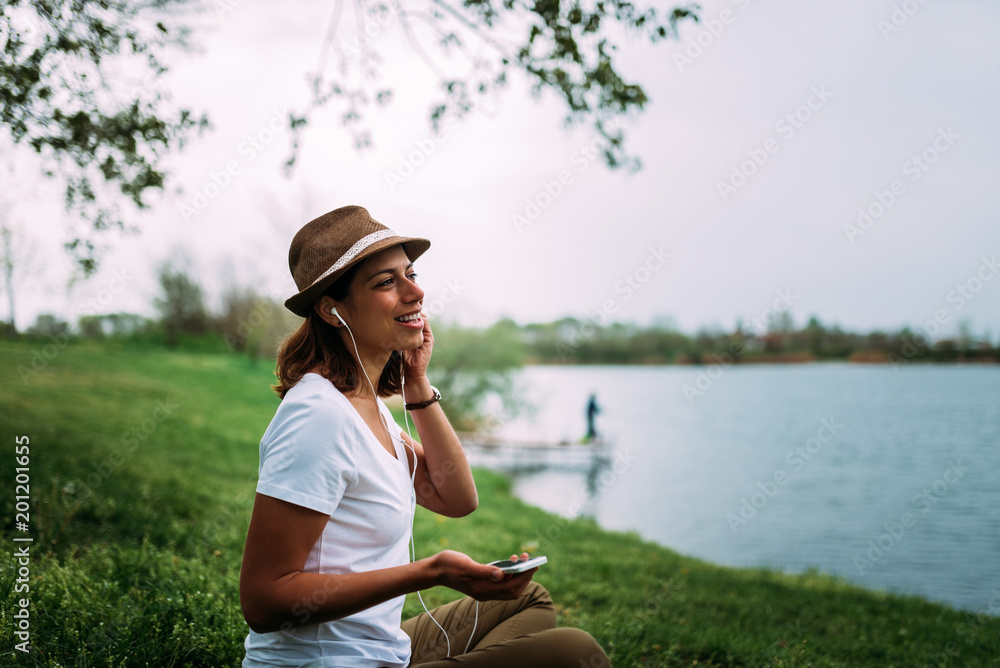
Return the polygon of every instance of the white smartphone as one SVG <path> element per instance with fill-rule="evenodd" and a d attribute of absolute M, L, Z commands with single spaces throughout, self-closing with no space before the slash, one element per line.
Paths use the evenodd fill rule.
<path fill-rule="evenodd" d="M 514 574 L 523 572 L 537 567 L 543 564 L 547 563 L 547 557 L 543 556 L 538 556 L 524 560 L 515 561 L 505 560 L 494 561 L 487 565 L 495 566 L 499 568 L 505 573 Z"/>

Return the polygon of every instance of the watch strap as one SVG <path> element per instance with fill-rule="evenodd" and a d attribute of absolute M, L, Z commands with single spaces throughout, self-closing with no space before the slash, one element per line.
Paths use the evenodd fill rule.
<path fill-rule="evenodd" d="M 414 403 L 408 403 L 404 405 L 406 410 L 412 411 L 422 409 L 432 404 L 441 400 L 442 396 L 437 388 L 433 386 L 430 386 L 434 393 L 431 399 L 425 401 Z"/>

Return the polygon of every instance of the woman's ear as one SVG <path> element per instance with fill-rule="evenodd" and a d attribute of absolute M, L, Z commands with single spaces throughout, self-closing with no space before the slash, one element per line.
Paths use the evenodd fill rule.
<path fill-rule="evenodd" d="M 343 326 L 343 321 L 332 311 L 336 305 L 332 298 L 327 295 L 324 295 L 315 301 L 313 307 L 322 319 L 329 324 L 338 328 Z"/>

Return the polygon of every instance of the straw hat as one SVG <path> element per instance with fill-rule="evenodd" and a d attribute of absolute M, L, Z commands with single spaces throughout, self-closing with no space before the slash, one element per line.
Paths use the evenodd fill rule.
<path fill-rule="evenodd" d="M 413 262 L 431 246 L 427 239 L 402 237 L 372 218 L 367 210 L 360 206 L 352 205 L 335 209 L 309 222 L 295 234 L 289 250 L 289 267 L 299 292 L 285 301 L 285 306 L 296 315 L 306 317 L 313 304 L 327 288 L 350 268 L 366 258 L 394 245 L 402 244 L 408 258 Z"/>

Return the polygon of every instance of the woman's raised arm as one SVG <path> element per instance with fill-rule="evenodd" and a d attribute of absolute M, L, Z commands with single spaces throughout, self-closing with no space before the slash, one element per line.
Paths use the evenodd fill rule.
<path fill-rule="evenodd" d="M 402 437 L 417 454 L 417 466 L 414 479 L 414 486 L 418 503 L 432 511 L 451 517 L 459 517 L 471 514 L 478 506 L 478 493 L 462 445 L 439 403 L 435 402 L 428 406 L 408 412 L 419 434 L 421 443 L 416 443 L 403 433 Z M 431 399 L 434 393 L 426 374 L 433 349 L 434 337 L 426 315 L 421 313 L 424 321 L 422 346 L 406 352 L 411 372 L 405 378 L 406 402 L 410 404 L 419 403 Z"/>

